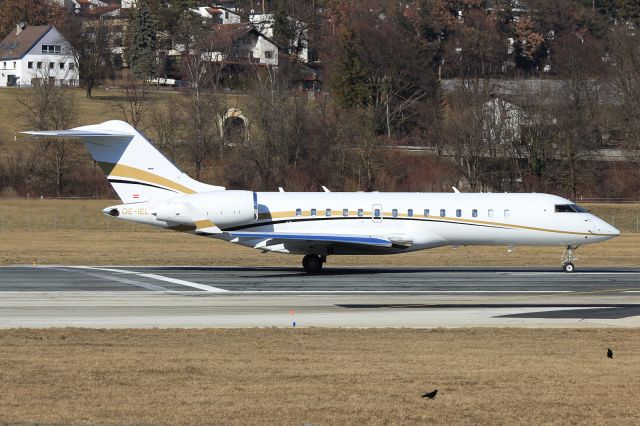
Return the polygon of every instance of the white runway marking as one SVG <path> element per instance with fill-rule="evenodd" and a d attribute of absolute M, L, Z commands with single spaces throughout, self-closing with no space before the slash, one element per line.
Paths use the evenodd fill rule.
<path fill-rule="evenodd" d="M 228 290 L 184 280 L 177 279 L 155 274 L 140 273 L 133 271 L 109 268 L 103 268 L 84 266 L 69 266 L 68 268 L 92 270 L 132 275 L 171 283 L 196 288 L 211 293 L 227 293 Z"/>
<path fill-rule="evenodd" d="M 569 274 L 565 272 L 557 271 L 559 272 L 499 272 L 497 273 L 518 276 L 531 276 L 544 275 L 567 276 L 571 276 L 594 275 L 639 275 L 640 272 L 627 272 L 623 271 L 613 272 L 577 272 Z"/>

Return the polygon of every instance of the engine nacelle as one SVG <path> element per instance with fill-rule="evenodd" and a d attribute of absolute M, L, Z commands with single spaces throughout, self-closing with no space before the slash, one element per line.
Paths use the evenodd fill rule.
<path fill-rule="evenodd" d="M 173 203 L 169 202 L 165 202 L 155 207 L 153 214 L 157 220 L 164 221 L 172 224 L 189 225 L 193 225 L 193 220 L 185 204 L 178 202 Z"/>
<path fill-rule="evenodd" d="M 157 205 L 154 210 L 154 214 L 158 220 L 174 224 L 193 225 L 196 220 L 207 219 L 220 228 L 236 226 L 248 224 L 258 219 L 257 195 L 251 191 L 224 190 L 204 193 L 193 194 L 172 199 Z"/>

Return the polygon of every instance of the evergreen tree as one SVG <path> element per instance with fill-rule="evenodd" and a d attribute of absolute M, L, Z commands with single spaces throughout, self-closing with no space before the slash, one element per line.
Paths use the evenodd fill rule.
<path fill-rule="evenodd" d="M 367 74 L 358 56 L 358 50 L 356 44 L 355 35 L 353 31 L 348 31 L 342 38 L 342 44 L 336 68 L 333 74 L 334 78 L 332 84 L 338 102 L 342 107 L 349 108 L 367 105 L 370 102 L 371 92 L 368 82 Z"/>
<path fill-rule="evenodd" d="M 296 45 L 297 33 L 295 21 L 288 17 L 286 2 L 284 0 L 278 0 L 273 15 L 273 35 L 275 43 L 288 54 L 295 54 L 299 53 Z"/>
<path fill-rule="evenodd" d="M 133 14 L 129 23 L 127 38 L 128 43 L 126 55 L 130 69 L 137 78 L 146 79 L 154 75 L 156 69 L 157 55 L 157 35 L 155 23 L 148 5 L 146 1 L 141 1 Z"/>

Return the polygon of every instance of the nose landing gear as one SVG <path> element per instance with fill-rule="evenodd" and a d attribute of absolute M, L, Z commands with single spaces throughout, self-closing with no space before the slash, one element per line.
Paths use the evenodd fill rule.
<path fill-rule="evenodd" d="M 321 270 L 324 262 L 326 262 L 326 256 L 322 256 L 314 254 L 306 254 L 303 259 L 302 264 L 305 271 L 310 274 L 319 273 Z"/>
<path fill-rule="evenodd" d="M 564 272 L 571 273 L 575 271 L 575 267 L 573 261 L 578 260 L 573 255 L 574 251 L 580 246 L 575 246 L 569 245 L 565 251 L 562 258 L 561 264 Z"/>

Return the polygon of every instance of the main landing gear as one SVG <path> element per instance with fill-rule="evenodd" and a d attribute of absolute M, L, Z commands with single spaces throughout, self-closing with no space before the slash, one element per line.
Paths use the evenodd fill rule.
<path fill-rule="evenodd" d="M 573 263 L 574 260 L 578 260 L 573 255 L 574 251 L 579 247 L 577 246 L 573 246 L 569 245 L 565 251 L 561 262 L 562 268 L 564 272 L 571 273 L 575 271 L 575 267 Z"/>
<path fill-rule="evenodd" d="M 326 256 L 322 256 L 314 254 L 306 254 L 303 259 L 302 264 L 305 271 L 310 274 L 319 273 L 321 270 L 324 262 L 326 262 Z"/>

